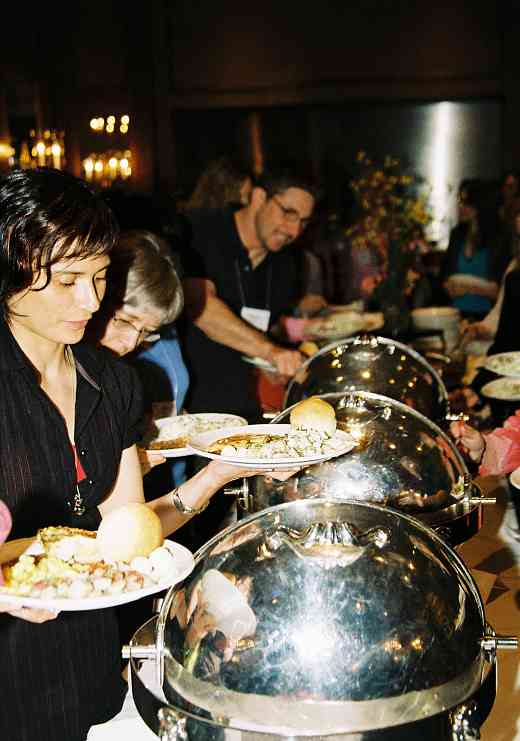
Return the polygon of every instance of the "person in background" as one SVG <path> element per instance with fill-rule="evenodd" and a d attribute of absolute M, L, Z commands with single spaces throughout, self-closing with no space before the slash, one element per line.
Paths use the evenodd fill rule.
<path fill-rule="evenodd" d="M 441 269 L 441 278 L 445 290 L 454 306 L 458 308 L 464 317 L 480 320 L 488 313 L 497 297 L 499 287 L 498 283 L 501 277 L 505 266 L 498 267 L 494 261 L 496 256 L 493 249 L 495 235 L 493 230 L 496 225 L 487 206 L 484 187 L 480 181 L 472 180 L 464 180 L 459 187 L 458 200 L 459 221 L 456 227 L 451 231 L 449 244 Z M 470 277 L 476 279 L 471 282 Z"/>
<path fill-rule="evenodd" d="M 515 170 L 509 170 L 503 176 L 500 184 L 499 201 L 497 211 L 499 222 L 504 225 L 507 230 L 512 222 L 513 212 L 517 210 L 516 203 L 520 197 L 520 174 Z"/>
<path fill-rule="evenodd" d="M 312 216 L 318 192 L 312 177 L 290 166 L 262 174 L 255 183 L 249 204 L 243 207 L 188 212 L 191 226 L 191 242 L 184 252 L 186 319 L 183 325 L 183 349 L 191 381 L 187 404 L 191 412 L 232 412 L 256 423 L 261 417 L 254 367 L 243 361 L 242 355 L 267 361 L 283 376 L 292 376 L 303 360 L 299 352 L 280 345 L 269 336 L 282 314 L 298 306 L 305 314 L 305 297 L 301 298 L 300 277 L 296 254 L 289 247 L 302 233 Z"/>
<path fill-rule="evenodd" d="M 490 311 L 480 322 L 474 322 L 467 325 L 464 331 L 465 339 L 466 343 L 474 339 L 486 341 L 490 341 L 494 340 L 497 334 L 503 306 L 505 290 L 505 284 L 507 277 L 511 272 L 520 268 L 520 200 L 517 200 L 510 211 L 511 225 L 509 231 L 509 236 L 506 251 L 511 257 L 510 261 L 506 268 L 501 281 L 498 295 L 495 303 Z M 494 347 L 488 352 L 502 352 Z M 504 341 L 499 341 L 500 348 L 504 345 Z"/>
<path fill-rule="evenodd" d="M 484 434 L 462 421 L 451 422 L 450 431 L 457 443 L 474 463 L 479 464 L 479 475 L 504 475 L 510 473 L 520 466 L 520 409 L 504 421 L 503 427 L 498 427 L 489 433 Z"/>
<path fill-rule="evenodd" d="M 356 217 L 356 204 L 349 178 L 342 177 L 334 199 L 330 198 L 328 208 L 324 209 L 323 217 L 312 231 L 309 249 L 319 259 L 322 269 L 323 289 L 321 293 L 330 304 L 344 305 L 360 301 L 363 305 L 368 304 L 375 288 L 383 278 L 383 259 L 376 234 L 372 243 L 359 247 L 348 233 L 348 228 Z M 359 219 L 364 218 L 368 221 L 370 217 L 358 215 Z M 371 228 L 367 225 L 367 231 Z"/>
<path fill-rule="evenodd" d="M 136 368 L 143 388 L 145 405 L 148 414 L 154 414 L 158 406 L 168 410 L 162 417 L 181 412 L 189 382 L 174 324 L 184 305 L 182 286 L 176 270 L 170 247 L 165 240 L 148 230 L 129 230 L 121 233 L 112 257 L 107 295 L 101 308 L 87 328 L 87 337 L 111 350 L 118 356 L 128 356 L 131 364 Z M 179 460 L 170 462 L 151 472 L 145 479 L 145 495 L 148 500 L 154 493 L 165 492 L 185 481 L 185 461 Z M 164 457 L 156 455 L 153 460 L 163 462 Z M 146 331 L 151 326 L 158 328 L 153 332 Z"/>
<path fill-rule="evenodd" d="M 184 203 L 180 204 L 181 210 L 186 211 L 197 209 L 220 209 L 232 204 L 247 206 L 250 200 L 253 187 L 253 181 L 250 172 L 234 158 L 223 156 L 210 162 L 199 177 L 190 198 Z"/>
<path fill-rule="evenodd" d="M 129 193 L 117 188 L 101 193 L 103 198 L 114 212 L 127 244 L 126 252 L 132 251 L 132 242 L 141 244 L 143 265 L 140 271 L 148 273 L 147 278 L 152 294 L 160 292 L 160 271 L 164 270 L 167 284 L 172 280 L 171 271 L 180 276 L 180 265 L 175 247 L 180 241 L 178 217 L 172 218 L 171 204 L 167 209 L 163 198 L 143 194 Z M 148 411 L 154 410 L 154 416 L 169 416 L 174 413 L 179 414 L 182 410 L 189 383 L 189 376 L 184 362 L 176 328 L 173 323 L 163 323 L 155 335 L 153 342 L 140 342 L 130 356 L 130 362 L 137 370 L 144 390 L 145 404 Z M 152 470 L 145 480 L 145 495 L 155 490 L 163 491 L 181 483 L 185 478 L 185 460 L 178 460 Z"/>
<path fill-rule="evenodd" d="M 134 369 L 82 340 L 89 321 L 98 310 L 105 293 L 110 257 L 119 232 L 113 214 L 104 202 L 82 181 L 65 172 L 43 169 L 14 171 L 0 183 L 0 349 L 0 491 L 12 517 L 12 538 L 33 536 L 39 528 L 59 525 L 95 530 L 104 516 L 127 502 L 143 502 L 142 474 L 136 446 L 141 434 L 141 406 L 139 386 Z M 0 651 L 3 673 L 0 737 L 16 741 L 84 741 L 90 726 L 110 719 L 120 708 L 127 688 L 120 675 L 120 658 L 116 616 L 112 609 L 57 613 L 41 609 L 13 606 L 4 595 L 0 602 Z M 179 488 L 147 504 L 160 516 L 165 537 L 204 509 L 212 495 L 228 482 L 249 474 L 244 470 L 214 461 Z M 150 316 L 138 330 L 155 331 L 160 317 Z"/>

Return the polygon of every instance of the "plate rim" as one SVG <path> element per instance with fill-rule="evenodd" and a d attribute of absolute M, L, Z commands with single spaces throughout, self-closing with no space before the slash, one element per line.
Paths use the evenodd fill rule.
<path fill-rule="evenodd" d="M 350 434 L 343 430 L 336 430 L 349 437 L 352 443 L 351 447 L 336 454 L 327 454 L 319 456 L 311 456 L 295 458 L 283 458 L 269 461 L 265 459 L 250 459 L 224 457 L 220 454 L 209 452 L 203 448 L 191 444 L 197 436 L 195 436 L 189 444 L 193 454 L 244 468 L 250 468 L 266 470 L 286 470 L 292 467 L 299 467 L 323 462 L 347 453 L 355 447 L 356 443 Z M 267 434 L 275 434 L 277 429 L 282 433 L 287 433 L 292 426 L 288 424 L 270 424 L 256 424 L 233 428 L 222 428 L 228 430 L 229 435 L 217 435 L 220 431 L 216 430 L 205 433 L 200 433 L 199 437 L 203 435 L 216 434 L 215 440 L 204 443 L 208 445 L 221 437 L 232 436 L 249 430 Z"/>
<path fill-rule="evenodd" d="M 109 596 L 105 595 L 79 599 L 70 599 L 60 598 L 44 599 L 37 597 L 27 597 L 11 594 L 0 590 L 0 603 L 7 602 L 14 606 L 71 612 L 110 608 L 130 603 L 147 596 L 169 589 L 183 580 L 192 572 L 195 565 L 194 554 L 187 548 L 181 544 L 166 538 L 162 544 L 175 554 L 175 550 L 188 560 L 186 566 L 180 571 L 180 575 L 170 579 L 166 582 L 161 582 L 139 590 L 134 590 Z"/>
<path fill-rule="evenodd" d="M 452 279 L 456 282 L 468 285 L 472 284 L 477 285 L 483 285 L 488 283 L 491 281 L 480 276 L 475 275 L 468 273 L 454 273 L 447 277 L 448 282 Z"/>
<path fill-rule="evenodd" d="M 181 417 L 200 417 L 210 415 L 214 417 L 220 416 L 225 417 L 232 417 L 238 420 L 239 419 L 246 423 L 248 421 L 243 417 L 232 413 L 222 412 L 199 412 L 195 413 L 191 413 L 155 418 L 152 423 L 160 422 L 162 420 L 174 420 Z M 194 454 L 188 446 L 184 446 L 180 448 L 153 449 L 145 447 L 141 448 L 146 452 L 163 454 L 162 455 L 167 458 L 185 457 Z"/>
<path fill-rule="evenodd" d="M 505 356 L 517 355 L 520 362 L 520 350 L 518 351 L 506 351 L 494 354 L 487 356 L 484 366 L 486 369 L 496 374 L 501 377 L 508 378 L 515 378 L 520 379 L 520 369 L 517 374 L 513 374 L 496 370 L 490 366 L 490 362 L 494 359 L 499 358 Z"/>
<path fill-rule="evenodd" d="M 490 386 L 494 385 L 498 385 L 499 382 L 503 382 L 509 380 L 516 380 L 509 376 L 499 376 L 499 377 L 490 381 L 484 385 L 481 389 L 481 393 L 488 398 L 492 398 L 499 401 L 503 401 L 520 402 L 520 389 L 517 396 L 495 396 L 492 392 L 486 391 Z M 520 387 L 520 378 L 517 378 L 518 383 Z"/>

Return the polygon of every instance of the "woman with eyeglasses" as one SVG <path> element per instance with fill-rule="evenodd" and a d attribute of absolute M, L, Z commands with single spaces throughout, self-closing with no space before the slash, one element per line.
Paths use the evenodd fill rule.
<path fill-rule="evenodd" d="M 141 434 L 141 399 L 134 369 L 83 340 L 88 323 L 98 310 L 105 294 L 112 253 L 117 240 L 117 225 L 109 207 L 83 182 L 59 170 L 15 170 L 0 183 L 0 300 L 3 312 L 0 322 L 0 492 L 12 516 L 11 538 L 33 536 L 39 528 L 56 525 L 96 530 L 103 516 L 126 502 L 143 502 L 142 474 L 136 446 Z M 0 738 L 19 741 L 84 741 L 90 726 L 108 720 L 120 710 L 126 687 L 120 675 L 119 639 L 115 614 L 111 609 L 59 613 L 11 605 L 5 597 L 0 598 L 0 651 L 3 675 Z M 148 504 L 159 516 L 167 536 L 204 508 L 214 492 L 246 471 L 213 461 L 180 488 Z M 150 306 L 145 315 L 136 311 L 128 280 L 122 306 L 117 307 L 110 323 L 119 338 L 116 344 L 123 354 L 148 331 L 155 331 L 164 317 L 157 305 Z M 121 322 L 127 334 L 135 333 L 133 343 L 122 338 Z"/>
<path fill-rule="evenodd" d="M 86 334 L 86 338 L 107 348 L 119 357 L 131 355 L 131 364 L 138 370 L 148 412 L 155 403 L 169 408 L 166 416 L 180 412 L 188 388 L 189 378 L 173 324 L 183 309 L 183 293 L 169 245 L 154 233 L 144 230 L 129 230 L 122 233 L 113 252 L 109 270 L 107 294 L 100 309 L 90 322 Z M 184 481 L 185 461 L 177 461 L 160 477 L 172 484 Z M 146 453 L 139 450 L 144 472 L 166 459 L 159 453 Z"/>

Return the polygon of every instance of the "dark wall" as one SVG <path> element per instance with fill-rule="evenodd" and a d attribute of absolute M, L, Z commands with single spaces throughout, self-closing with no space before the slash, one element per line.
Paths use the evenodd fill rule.
<path fill-rule="evenodd" d="M 264 122 L 276 119 L 281 147 L 307 148 L 316 128 L 309 125 L 309 106 L 335 106 L 446 100 L 480 100 L 485 98 L 500 101 L 504 114 L 500 166 L 520 163 L 520 92 L 517 49 L 520 36 L 520 3 L 515 0 L 439 0 L 324 0 L 310 4 L 295 0 L 267 0 L 254 4 L 236 0 L 153 0 L 132 4 L 109 0 L 80 0 L 28 12 L 24 5 L 10 8 L 8 26 L 14 32 L 5 34 L 1 51 L 3 77 L 13 117 L 17 115 L 23 96 L 16 96 L 14 88 L 30 90 L 34 82 L 39 98 L 38 107 L 47 124 L 66 127 L 71 168 L 79 174 L 82 155 L 88 153 L 90 116 L 109 113 L 109 107 L 127 108 L 133 120 L 129 142 L 136 156 L 134 186 L 143 190 L 161 186 L 175 188 L 190 162 L 194 175 L 195 163 L 238 140 L 238 147 L 247 147 L 246 122 L 251 111 L 265 111 Z M 203 111 L 195 127 L 181 111 Z M 220 131 L 218 144 L 211 139 Z"/>
<path fill-rule="evenodd" d="M 364 97 L 372 90 L 393 97 L 398 89 L 413 92 L 422 86 L 427 97 L 442 85 L 469 90 L 477 85 L 489 92 L 498 92 L 502 71 L 502 34 L 505 12 L 503 3 L 460 0 L 436 3 L 410 0 L 361 0 L 355 3 L 342 0 L 328 0 L 318 3 L 303 3 L 298 0 L 287 0 L 283 3 L 267 0 L 254 6 L 235 0 L 220 2 L 180 0 L 163 4 L 170 28 L 170 83 L 179 103 L 188 103 L 209 94 L 253 98 L 280 103 L 297 95 L 313 97 L 319 87 L 319 96 L 334 95 L 337 89 L 346 88 L 354 95 Z"/>

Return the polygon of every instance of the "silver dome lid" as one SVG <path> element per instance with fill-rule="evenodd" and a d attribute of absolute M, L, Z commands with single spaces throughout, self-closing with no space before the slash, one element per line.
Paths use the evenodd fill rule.
<path fill-rule="evenodd" d="M 315 500 L 295 502 L 268 509 L 220 533 L 198 552 L 195 569 L 181 587 L 172 588 L 165 599 L 158 622 L 157 641 L 162 659 L 163 689 L 170 704 L 194 715 L 237 728 L 291 734 L 327 734 L 388 727 L 428 717 L 458 704 L 473 693 L 490 667 L 482 644 L 486 631 L 483 607 L 477 587 L 462 561 L 433 531 L 407 515 L 371 504 Z"/>
<path fill-rule="evenodd" d="M 384 337 L 365 336 L 351 338 L 329 344 L 303 364 L 288 386 L 283 407 L 287 407 L 310 396 L 333 392 L 361 390 L 381 394 L 405 403 L 429 417 L 439 420 L 448 413 L 448 395 L 443 382 L 437 371 L 421 355 L 405 344 Z"/>
<path fill-rule="evenodd" d="M 477 507 L 479 500 L 464 461 L 452 440 L 431 420 L 408 406 L 388 397 L 362 391 L 351 393 L 335 393 L 319 395 L 334 406 L 339 427 L 348 431 L 359 440 L 356 448 L 344 455 L 304 469 L 284 482 L 258 477 L 249 480 L 247 505 L 250 511 L 258 511 L 287 501 L 320 497 L 357 500 L 387 505 L 416 516 L 433 527 L 448 525 L 456 518 L 465 517 Z M 275 423 L 288 422 L 291 411 L 289 407 L 274 419 Z"/>

